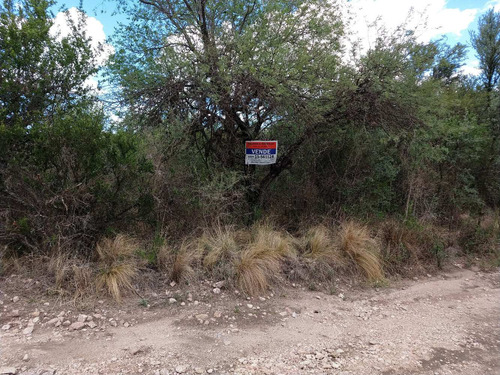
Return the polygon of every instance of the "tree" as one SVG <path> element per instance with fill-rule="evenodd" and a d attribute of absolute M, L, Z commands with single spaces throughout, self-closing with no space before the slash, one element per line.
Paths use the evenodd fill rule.
<path fill-rule="evenodd" d="M 10 0 L 3 0 L 0 9 L 0 120 L 7 127 L 19 126 L 23 128 L 28 128 L 38 121 L 54 115 L 59 109 L 71 107 L 87 94 L 88 89 L 84 84 L 85 80 L 97 71 L 96 61 L 88 39 L 82 31 L 83 17 L 76 23 L 70 23 L 71 34 L 63 37 L 52 35 L 53 16 L 48 10 L 55 2 L 51 0 L 25 0 L 21 2 Z"/>
<path fill-rule="evenodd" d="M 16 253 L 61 251 L 92 254 L 96 242 L 103 233 L 117 223 L 140 215 L 139 211 L 149 204 L 147 177 L 151 169 L 141 152 L 141 140 L 133 134 L 121 131 L 105 131 L 105 118 L 102 108 L 84 83 L 97 69 L 93 49 L 83 31 L 84 18 L 70 24 L 71 33 L 65 37 L 54 34 L 52 16 L 48 10 L 54 2 L 43 0 L 27 0 L 20 2 L 6 0 L 1 7 L 0 22 L 0 245 Z"/>
<path fill-rule="evenodd" d="M 478 30 L 470 33 L 472 46 L 475 50 L 480 63 L 480 68 L 482 71 L 482 75 L 485 89 L 489 92 L 491 92 L 498 82 L 500 75 L 500 12 L 495 12 L 494 9 L 490 9 L 479 19 L 478 26 Z"/>
<path fill-rule="evenodd" d="M 201 157 L 208 173 L 217 168 L 244 171 L 244 140 L 272 137 L 280 129 L 280 157 L 277 164 L 261 175 L 250 168 L 245 171 L 256 183 L 257 196 L 278 175 L 291 164 L 291 157 L 299 145 L 318 123 L 324 123 L 326 108 L 334 100 L 339 74 L 341 23 L 335 7 L 322 1 L 284 0 L 260 1 L 235 0 L 224 2 L 213 0 L 142 0 L 128 10 L 132 19 L 131 25 L 122 27 L 115 42 L 118 47 L 111 69 L 117 86 L 121 91 L 122 105 L 128 108 L 134 119 L 142 125 L 163 127 L 168 132 L 173 123 L 181 123 Z"/>

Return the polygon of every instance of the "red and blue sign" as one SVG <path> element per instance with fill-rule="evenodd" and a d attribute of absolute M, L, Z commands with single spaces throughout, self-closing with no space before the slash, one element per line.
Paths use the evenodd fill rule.
<path fill-rule="evenodd" d="M 277 155 L 278 141 L 246 141 L 246 147 L 245 164 L 265 165 L 272 164 L 276 163 Z"/>

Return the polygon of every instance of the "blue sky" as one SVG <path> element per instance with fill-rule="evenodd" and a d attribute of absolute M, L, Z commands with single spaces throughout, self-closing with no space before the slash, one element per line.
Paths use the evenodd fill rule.
<path fill-rule="evenodd" d="M 477 20 L 488 8 L 495 7 L 496 10 L 500 10 L 500 0 L 340 0 L 348 2 L 348 7 L 355 16 L 356 24 L 352 26 L 351 34 L 358 33 L 363 38 L 370 33 L 366 25 L 373 21 L 377 16 L 381 17 L 382 21 L 387 23 L 389 29 L 401 23 L 406 19 L 409 9 L 413 8 L 417 14 L 424 14 L 428 19 L 428 28 L 422 31 L 422 40 L 435 39 L 445 35 L 450 45 L 459 42 L 469 44 L 469 30 L 477 29 Z M 83 10 L 87 13 L 91 20 L 88 32 L 98 41 L 103 42 L 105 37 L 110 37 L 119 22 L 128 22 L 124 14 L 116 14 L 116 2 L 111 0 L 83 0 Z M 57 6 L 52 9 L 56 15 L 61 7 L 70 8 L 80 6 L 80 0 L 65 0 L 57 2 Z M 477 73 L 477 60 L 470 49 L 465 71 L 469 73 Z M 370 44 L 369 39 L 366 44 Z"/>

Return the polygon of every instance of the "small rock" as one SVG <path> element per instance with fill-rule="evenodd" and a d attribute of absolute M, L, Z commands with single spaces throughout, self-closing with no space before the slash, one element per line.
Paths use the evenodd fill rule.
<path fill-rule="evenodd" d="M 195 316 L 196 318 L 197 319 L 203 321 L 208 319 L 209 318 L 208 314 L 199 314 Z"/>
<path fill-rule="evenodd" d="M 17 374 L 17 369 L 14 367 L 1 367 L 0 370 L 0 375 L 13 375 Z"/>
<path fill-rule="evenodd" d="M 177 303 L 177 300 L 174 298 L 169 298 L 169 304 L 173 304 Z"/>
<path fill-rule="evenodd" d="M 321 296 L 317 295 L 314 297 L 319 300 L 321 299 Z"/>
<path fill-rule="evenodd" d="M 187 297 L 187 301 L 190 302 L 194 301 L 193 300 L 193 297 L 191 293 L 188 293 Z"/>
<path fill-rule="evenodd" d="M 86 325 L 84 322 L 77 321 L 70 325 L 69 328 L 70 331 L 79 330 L 83 329 Z"/>
<path fill-rule="evenodd" d="M 213 284 L 213 287 L 216 288 L 222 289 L 225 286 L 226 282 L 225 280 L 221 280 L 223 281 L 219 281 Z"/>
<path fill-rule="evenodd" d="M 40 318 L 38 316 L 36 317 L 32 320 L 33 324 L 35 324 L 39 322 Z"/>
<path fill-rule="evenodd" d="M 18 296 L 14 296 L 12 299 L 13 304 L 14 303 L 17 303 L 18 302 L 20 298 Z"/>
<path fill-rule="evenodd" d="M 96 328 L 97 326 L 97 324 L 93 321 L 91 321 L 87 323 L 87 326 L 92 329 Z"/>
<path fill-rule="evenodd" d="M 213 291 L 214 294 L 220 294 L 221 293 L 221 289 L 219 288 L 214 288 Z"/>
<path fill-rule="evenodd" d="M 29 358 L 28 354 L 25 354 L 22 359 L 22 360 L 26 362 L 30 359 Z"/>
<path fill-rule="evenodd" d="M 210 374 L 212 374 L 214 370 L 210 368 L 208 370 L 207 368 L 207 373 Z"/>
<path fill-rule="evenodd" d="M 253 309 L 253 305 L 251 304 L 247 304 L 247 306 L 249 309 Z"/>
<path fill-rule="evenodd" d="M 333 368 L 338 369 L 341 367 L 340 363 L 336 362 L 332 362 L 331 365 Z"/>
<path fill-rule="evenodd" d="M 196 368 L 194 369 L 195 373 L 199 374 L 203 374 L 204 372 L 205 371 L 201 368 Z"/>
<path fill-rule="evenodd" d="M 172 281 L 170 284 L 171 287 L 174 287 L 178 284 L 174 281 Z"/>
<path fill-rule="evenodd" d="M 64 326 L 70 326 L 71 324 L 72 323 L 68 320 L 65 321 L 61 324 Z"/>
<path fill-rule="evenodd" d="M 19 317 L 20 315 L 19 310 L 15 309 L 16 310 L 12 310 L 11 315 L 11 317 Z"/>
<path fill-rule="evenodd" d="M 79 314 L 77 320 L 77 322 L 85 322 L 87 318 L 87 315 L 83 314 Z"/>
<path fill-rule="evenodd" d="M 11 328 L 11 325 L 7 324 L 2 326 L 2 330 L 7 331 Z"/>
<path fill-rule="evenodd" d="M 29 325 L 23 330 L 23 334 L 26 335 L 31 335 L 34 329 L 34 326 L 33 325 Z"/>
<path fill-rule="evenodd" d="M 175 371 L 180 374 L 185 373 L 187 370 L 187 366 L 182 365 L 175 367 Z"/>
<path fill-rule="evenodd" d="M 118 323 L 114 320 L 110 320 L 110 325 L 114 327 L 117 327 Z"/>
<path fill-rule="evenodd" d="M 47 325 L 54 325 L 59 322 L 60 322 L 60 319 L 58 318 L 54 318 L 50 320 L 47 323 Z"/>
<path fill-rule="evenodd" d="M 123 326 L 126 328 L 130 327 L 130 324 L 128 322 L 124 322 L 126 323 L 123 323 Z"/>
<path fill-rule="evenodd" d="M 216 311 L 215 313 L 214 311 L 214 318 L 221 318 L 222 314 L 220 311 Z"/>

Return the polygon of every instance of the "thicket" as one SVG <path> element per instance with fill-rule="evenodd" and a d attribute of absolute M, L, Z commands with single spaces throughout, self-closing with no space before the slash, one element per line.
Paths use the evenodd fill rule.
<path fill-rule="evenodd" d="M 132 21 L 118 29 L 114 39 L 116 51 L 105 69 L 122 120 L 116 125 L 106 119 L 104 103 L 84 83 L 98 71 L 95 53 L 81 27 L 84 19 L 72 23 L 70 35 L 63 37 L 51 35 L 50 1 L 28 0 L 20 4 L 5 0 L 0 8 L 0 234 L 4 271 L 17 257 L 45 257 L 58 289 L 105 288 L 118 300 L 139 270 L 154 269 L 179 282 L 200 275 L 223 280 L 250 293 L 261 293 L 277 278 L 332 281 L 338 273 L 356 271 L 375 281 L 431 263 L 441 267 L 448 246 L 459 246 L 466 255 L 499 257 L 500 152 L 500 15 L 491 10 L 482 17 L 477 30 L 471 34 L 471 44 L 481 63 L 480 77 L 461 74 L 466 45 L 447 46 L 442 40 L 422 44 L 404 25 L 392 34 L 381 31 L 376 45 L 346 62 L 340 11 L 322 1 L 211 1 L 141 0 L 124 8 Z M 244 141 L 256 139 L 279 140 L 278 163 L 268 167 L 244 166 Z"/>

